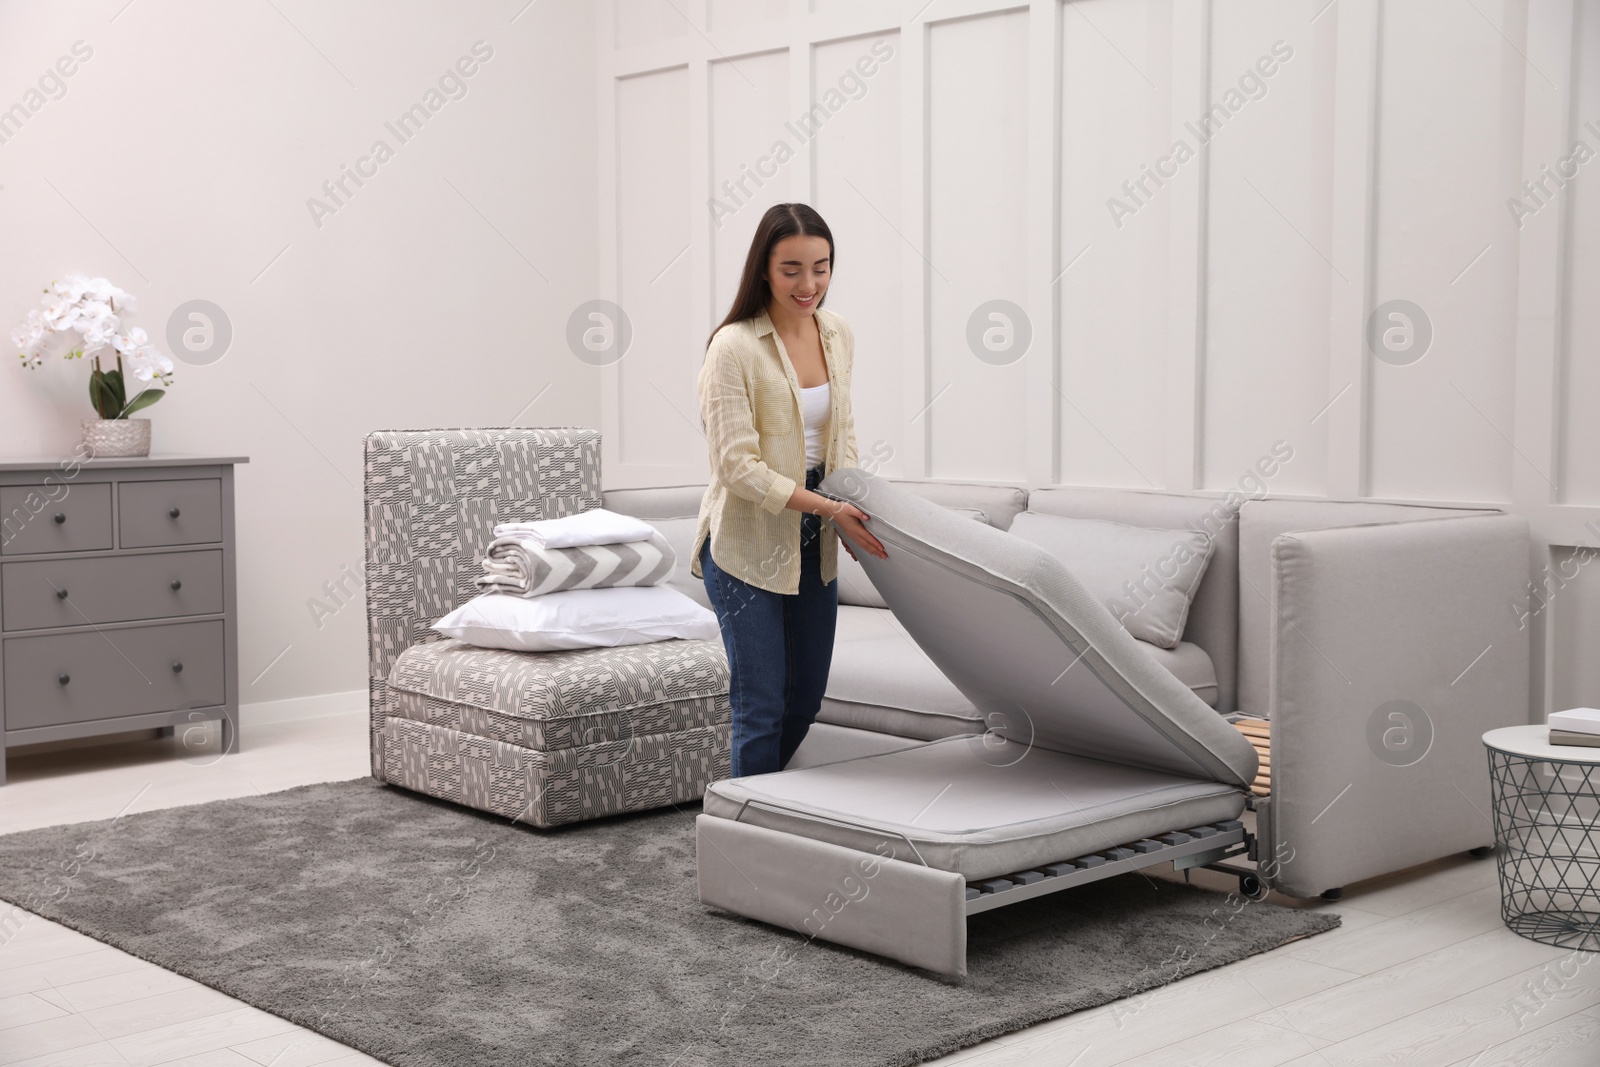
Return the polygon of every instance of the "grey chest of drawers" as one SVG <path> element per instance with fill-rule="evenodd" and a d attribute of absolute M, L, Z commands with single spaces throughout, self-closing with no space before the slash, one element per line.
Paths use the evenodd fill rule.
<path fill-rule="evenodd" d="M 201 723 L 219 722 L 223 754 L 238 749 L 238 691 L 233 471 L 245 457 L 153 456 L 141 458 L 0 462 L 0 784 L 4 783 L 5 747 L 157 727 L 192 735 Z"/>

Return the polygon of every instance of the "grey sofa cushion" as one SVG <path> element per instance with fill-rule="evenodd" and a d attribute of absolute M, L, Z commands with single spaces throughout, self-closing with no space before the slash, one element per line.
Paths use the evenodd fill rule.
<path fill-rule="evenodd" d="M 916 479 L 896 479 L 892 483 L 921 498 L 951 509 L 975 509 L 983 512 L 989 525 L 1001 530 L 1007 530 L 1015 516 L 1027 508 L 1029 495 L 1024 489 L 1010 486 L 965 482 Z"/>
<path fill-rule="evenodd" d="M 841 762 L 869 755 L 878 755 L 919 746 L 925 742 L 909 738 L 815 721 L 809 729 L 805 738 L 785 769 L 792 770 Z"/>
<path fill-rule="evenodd" d="M 927 740 L 982 732 L 985 728 L 980 712 L 950 682 L 888 609 L 841 605 L 838 614 L 833 659 L 818 721 L 905 737 Z"/>
<path fill-rule="evenodd" d="M 1140 526 L 1203 531 L 1214 539 L 1214 553 L 1191 605 L 1183 640 L 1197 644 L 1207 652 L 1215 667 L 1218 695 L 1214 706 L 1223 711 L 1236 710 L 1240 587 L 1239 576 L 1238 505 L 1224 496 L 1076 487 L 1043 487 L 1029 493 L 1028 511 L 1109 520 Z"/>
<path fill-rule="evenodd" d="M 1158 663 L 1169 671 L 1192 692 L 1209 706 L 1215 708 L 1218 700 L 1218 682 L 1213 662 L 1205 650 L 1193 643 L 1181 641 L 1169 649 L 1140 641 L 1140 646 Z"/>
<path fill-rule="evenodd" d="M 1140 527 L 1110 521 L 1024 512 L 1013 521 L 1010 533 L 1046 548 L 1069 566 L 1073 573 L 1103 602 L 1134 637 L 1170 650 L 1181 638 L 1192 601 L 1214 550 L 1214 540 L 1202 532 Z"/>
<path fill-rule="evenodd" d="M 1270 499 L 1246 502 L 1241 509 L 1239 529 L 1240 568 L 1239 637 L 1240 658 L 1238 708 L 1270 717 L 1271 634 L 1274 621 L 1272 545 L 1279 536 L 1292 532 L 1304 532 L 1352 526 L 1495 514 L 1495 509 L 1465 509 L 1349 501 Z"/>
<path fill-rule="evenodd" d="M 704 484 L 666 487 L 607 490 L 603 493 L 603 506 L 609 510 L 643 519 L 655 527 L 665 538 L 676 555 L 677 563 L 667 584 L 708 609 L 711 605 L 702 580 L 692 575 L 690 554 L 697 527 L 699 505 L 705 489 Z"/>
<path fill-rule="evenodd" d="M 702 579 L 695 577 L 690 571 L 691 560 L 690 555 L 698 520 L 694 517 L 683 518 L 649 518 L 645 520 L 655 527 L 667 541 L 676 555 L 676 564 L 666 584 L 672 588 L 688 596 L 703 607 L 712 608 Z"/>
<path fill-rule="evenodd" d="M 843 605 L 862 606 L 883 609 L 887 606 L 870 581 L 860 563 L 851 557 L 848 551 L 841 551 L 838 555 L 837 572 L 839 604 Z M 980 522 L 987 522 L 987 516 L 980 509 L 950 506 L 949 510 Z"/>
<path fill-rule="evenodd" d="M 690 485 L 605 490 L 602 494 L 603 507 L 616 512 L 647 520 L 662 518 L 697 518 L 706 486 L 702 484 Z"/>
<path fill-rule="evenodd" d="M 1243 793 L 1223 784 L 1010 744 L 997 746 L 975 738 L 951 738 L 895 752 L 826 765 L 715 782 L 705 793 L 704 812 L 866 851 L 886 841 L 900 858 L 913 862 L 904 844 L 908 838 L 929 867 L 958 872 L 970 880 L 997 876 L 1103 850 L 1116 844 L 1238 816 L 1244 806 Z M 843 820 L 862 829 L 822 820 Z"/>
<path fill-rule="evenodd" d="M 831 473 L 821 485 L 824 492 L 852 501 L 873 517 L 873 530 L 889 551 L 887 560 L 862 554 L 863 566 L 900 621 L 956 687 L 980 710 L 990 728 L 1008 739 L 1059 752 L 1244 787 L 1255 777 L 1258 756 L 1245 739 L 1148 653 L 1056 557 L 1034 544 L 960 517 L 866 472 L 846 469 Z"/>

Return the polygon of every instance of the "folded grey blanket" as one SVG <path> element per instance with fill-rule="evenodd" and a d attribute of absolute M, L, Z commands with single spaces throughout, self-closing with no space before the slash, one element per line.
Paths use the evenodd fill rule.
<path fill-rule="evenodd" d="M 474 580 L 481 589 L 527 597 L 574 589 L 659 585 L 668 581 L 676 564 L 676 555 L 664 536 L 657 530 L 646 540 L 621 543 L 548 549 L 533 541 L 513 535 L 493 539 L 482 562 L 484 574 Z"/>

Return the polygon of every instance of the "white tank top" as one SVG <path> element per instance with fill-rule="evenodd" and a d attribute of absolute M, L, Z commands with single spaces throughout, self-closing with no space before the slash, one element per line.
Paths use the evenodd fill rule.
<path fill-rule="evenodd" d="M 820 465 L 823 459 L 830 412 L 830 383 L 826 382 L 818 386 L 801 388 L 801 404 L 806 446 L 806 469 Z"/>

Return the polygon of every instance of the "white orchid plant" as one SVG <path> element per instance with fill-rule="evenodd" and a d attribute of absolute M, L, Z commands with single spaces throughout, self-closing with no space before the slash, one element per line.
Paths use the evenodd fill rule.
<path fill-rule="evenodd" d="M 134 298 L 102 277 L 92 278 L 76 275 L 45 288 L 40 307 L 29 311 L 27 320 L 11 334 L 25 368 L 39 368 L 60 337 L 70 337 L 64 359 L 92 358 L 94 367 L 89 382 L 90 401 L 101 419 L 124 419 L 158 401 L 173 382 L 173 361 L 151 345 L 145 331 L 140 327 L 123 328 L 122 316 L 134 309 Z M 115 355 L 115 369 L 102 370 L 101 357 Z M 145 386 L 128 399 L 128 378 Z"/>

